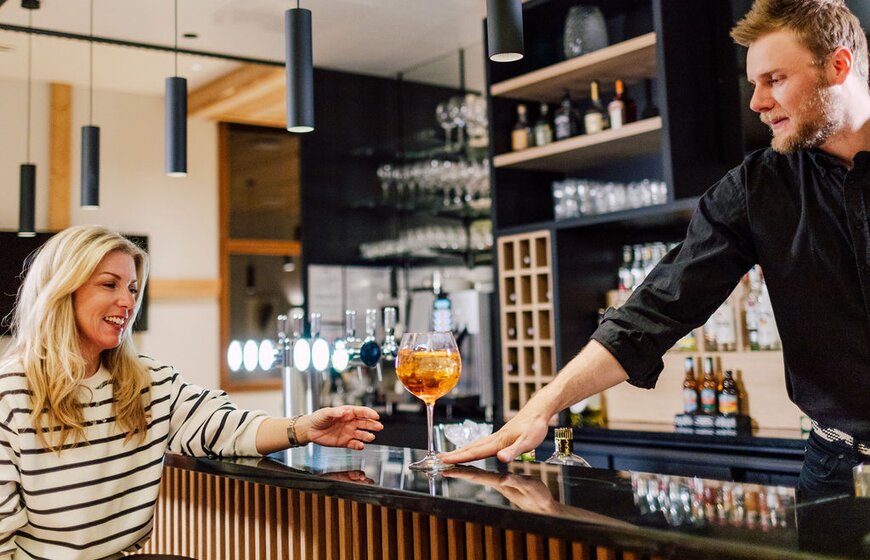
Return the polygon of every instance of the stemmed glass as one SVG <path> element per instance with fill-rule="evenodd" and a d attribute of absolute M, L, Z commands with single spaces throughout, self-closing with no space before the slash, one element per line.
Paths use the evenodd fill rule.
<path fill-rule="evenodd" d="M 399 379 L 406 389 L 425 403 L 427 412 L 428 444 L 428 452 L 423 459 L 409 465 L 411 469 L 429 472 L 437 472 L 453 467 L 438 459 L 434 450 L 434 438 L 433 415 L 435 401 L 450 391 L 458 382 L 461 371 L 461 359 L 456 342 L 451 332 L 427 332 L 423 333 L 405 333 L 402 338 L 396 360 L 396 372 Z"/>

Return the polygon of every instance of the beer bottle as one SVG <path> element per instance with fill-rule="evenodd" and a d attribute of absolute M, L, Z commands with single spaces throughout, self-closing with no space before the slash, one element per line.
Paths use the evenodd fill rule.
<path fill-rule="evenodd" d="M 721 414 L 729 416 L 737 415 L 740 409 L 739 402 L 739 392 L 731 370 L 726 370 L 723 377 L 722 386 L 718 396 L 719 410 Z"/>
<path fill-rule="evenodd" d="M 718 413 L 717 398 L 717 383 L 714 371 L 714 362 L 712 357 L 707 357 L 704 361 L 704 377 L 700 392 L 701 402 L 701 413 L 709 415 L 714 415 Z"/>
<path fill-rule="evenodd" d="M 683 405 L 685 414 L 694 414 L 698 412 L 699 404 L 699 400 L 698 385 L 694 369 L 694 357 L 687 357 L 685 360 L 685 377 L 683 385 Z"/>

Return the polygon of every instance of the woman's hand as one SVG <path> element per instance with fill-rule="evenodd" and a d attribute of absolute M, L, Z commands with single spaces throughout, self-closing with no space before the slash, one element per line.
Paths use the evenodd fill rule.
<path fill-rule="evenodd" d="M 367 407 L 346 405 L 346 406 L 322 408 L 309 415 L 303 415 L 297 420 L 295 428 L 298 442 L 302 445 L 313 442 L 323 446 L 342 447 L 359 450 L 364 449 L 364 443 L 374 441 L 375 435 L 371 432 L 383 430 L 383 426 L 378 420 L 379 416 L 377 412 Z"/>

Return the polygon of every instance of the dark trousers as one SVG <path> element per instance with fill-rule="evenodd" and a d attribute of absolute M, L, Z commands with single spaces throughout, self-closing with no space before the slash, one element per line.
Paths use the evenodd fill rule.
<path fill-rule="evenodd" d="M 870 461 L 870 457 L 863 457 L 858 453 L 857 448 L 840 442 L 829 442 L 818 436 L 815 432 L 811 432 L 805 447 L 805 457 L 797 488 L 797 501 L 808 501 L 845 495 L 850 496 L 854 495 L 854 486 L 852 468 L 862 461 Z"/>

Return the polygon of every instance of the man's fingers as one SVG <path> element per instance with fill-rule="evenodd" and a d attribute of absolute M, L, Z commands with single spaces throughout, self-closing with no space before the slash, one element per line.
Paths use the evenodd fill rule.
<path fill-rule="evenodd" d="M 498 434 L 493 434 L 457 450 L 441 455 L 441 459 L 446 463 L 453 463 L 466 462 L 493 456 L 502 446 Z"/>

